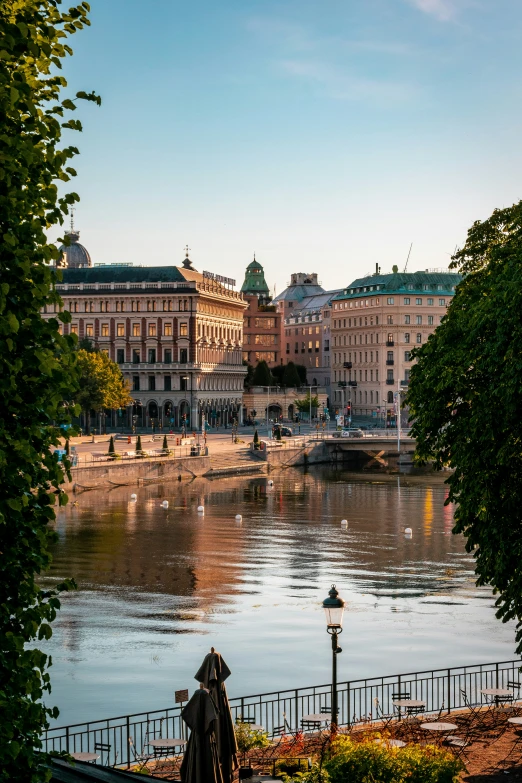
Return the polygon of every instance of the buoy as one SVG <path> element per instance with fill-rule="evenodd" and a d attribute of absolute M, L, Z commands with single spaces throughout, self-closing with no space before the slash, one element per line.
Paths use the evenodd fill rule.
<path fill-rule="evenodd" d="M 198 514 L 199 513 L 204 513 L 204 506 L 201 505 L 197 507 Z"/>
<path fill-rule="evenodd" d="M 169 502 L 166 500 L 164 500 L 161 504 L 162 507 L 166 509 L 168 509 L 169 506 Z"/>
<path fill-rule="evenodd" d="M 242 521 L 242 515 L 238 514 L 235 517 L 236 521 Z"/>
<path fill-rule="evenodd" d="M 138 494 L 132 493 L 130 497 L 130 499 L 136 501 L 137 499 L 137 495 Z"/>
<path fill-rule="evenodd" d="M 348 520 L 344 519 L 342 520 L 341 521 L 341 526 L 346 527 L 348 526 Z"/>
<path fill-rule="evenodd" d="M 404 531 L 405 535 L 411 536 L 412 534 L 412 529 L 408 527 L 407 529 L 406 527 Z"/>
<path fill-rule="evenodd" d="M 272 487 L 274 483 L 273 480 L 268 480 L 268 482 L 267 482 L 269 487 Z"/>

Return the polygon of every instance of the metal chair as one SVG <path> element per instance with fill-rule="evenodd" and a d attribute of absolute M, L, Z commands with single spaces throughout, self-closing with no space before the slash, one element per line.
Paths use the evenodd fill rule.
<path fill-rule="evenodd" d="M 105 766 L 109 766 L 109 760 L 111 748 L 111 744 L 100 742 L 95 742 L 94 747 L 94 753 L 99 752 L 101 756 L 102 762 L 103 765 L 103 754 L 106 754 Z"/>

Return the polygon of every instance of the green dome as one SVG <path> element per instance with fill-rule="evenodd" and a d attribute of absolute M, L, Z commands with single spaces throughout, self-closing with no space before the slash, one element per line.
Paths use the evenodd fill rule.
<path fill-rule="evenodd" d="M 270 296 L 269 288 L 265 280 L 263 267 L 255 259 L 255 254 L 254 259 L 247 267 L 244 281 L 241 288 L 241 292 L 248 295 L 256 295 L 266 297 Z"/>

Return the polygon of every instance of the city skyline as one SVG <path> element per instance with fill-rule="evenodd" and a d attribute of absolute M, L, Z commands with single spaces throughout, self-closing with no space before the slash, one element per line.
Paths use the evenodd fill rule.
<path fill-rule="evenodd" d="M 92 26 L 72 41 L 75 56 L 64 64 L 70 91 L 95 89 L 104 99 L 101 108 L 82 105 L 77 113 L 85 133 L 71 137 L 82 153 L 75 163 L 79 176 L 72 186 L 82 196 L 74 220 L 95 263 L 180 264 L 187 243 L 195 265 L 240 280 L 254 253 L 265 268 L 270 289 L 282 290 L 294 271 L 318 271 L 324 288 L 335 288 L 371 271 L 378 262 L 385 272 L 396 264 L 402 269 L 413 241 L 408 271 L 445 267 L 473 221 L 516 201 L 522 165 L 518 142 L 521 115 L 517 75 L 521 57 L 518 45 L 522 8 L 509 0 L 492 4 L 477 0 L 357 0 L 347 5 L 335 1 L 319 9 L 314 3 L 253 3 L 247 7 L 233 0 L 214 5 L 204 1 L 189 7 L 158 0 L 148 15 L 134 0 L 92 3 Z"/>

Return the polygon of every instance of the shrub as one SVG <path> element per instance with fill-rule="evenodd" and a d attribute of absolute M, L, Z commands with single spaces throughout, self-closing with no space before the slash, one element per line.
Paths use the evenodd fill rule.
<path fill-rule="evenodd" d="M 137 437 L 136 444 L 136 452 L 139 453 L 143 451 L 142 447 L 141 436 L 142 435 L 138 435 Z"/>
<path fill-rule="evenodd" d="M 259 445 L 260 441 L 259 442 L 259 437 L 257 429 L 255 429 L 254 435 L 253 439 L 254 449 L 259 449 Z"/>
<path fill-rule="evenodd" d="M 164 449 L 162 450 L 167 450 L 169 449 L 167 435 L 165 434 L 164 436 L 162 448 Z"/>
<path fill-rule="evenodd" d="M 114 442 L 114 438 L 111 434 L 108 450 L 108 454 L 110 455 L 114 455 L 116 452 Z"/>
<path fill-rule="evenodd" d="M 248 723 L 245 723 L 238 719 L 235 726 L 235 731 L 238 749 L 241 753 L 245 753 L 254 748 L 265 748 L 270 744 L 267 733 L 256 729 L 252 729 Z"/>
<path fill-rule="evenodd" d="M 463 766 L 462 762 L 454 757 L 449 751 L 430 746 L 422 747 L 413 744 L 403 748 L 390 748 L 383 744 L 378 744 L 371 740 L 357 743 L 348 737 L 338 737 L 333 744 L 330 756 L 324 765 L 329 775 L 331 783 L 367 783 L 367 781 L 378 781 L 378 783 L 456 783 Z"/>

